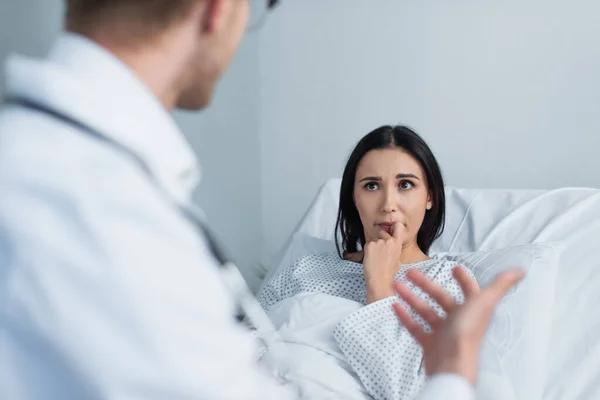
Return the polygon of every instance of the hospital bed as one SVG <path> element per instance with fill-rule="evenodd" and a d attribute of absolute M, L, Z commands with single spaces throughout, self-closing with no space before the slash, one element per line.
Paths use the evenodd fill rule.
<path fill-rule="evenodd" d="M 472 253 L 487 266 L 475 273 L 483 287 L 500 270 L 514 266 L 520 266 L 528 270 L 528 277 L 498 308 L 484 346 L 481 361 L 483 367 L 502 374 L 507 381 L 494 388 L 493 377 L 486 398 L 545 399 L 600 399 L 600 189 L 570 188 L 554 190 L 479 190 L 448 187 L 446 191 L 447 209 L 446 226 L 442 235 L 434 244 L 430 252 L 431 256 L 452 255 L 468 264 Z M 333 239 L 338 204 L 340 179 L 332 179 L 322 186 L 312 204 L 265 279 L 305 255 L 335 250 Z M 522 265 L 506 265 L 513 261 Z"/>

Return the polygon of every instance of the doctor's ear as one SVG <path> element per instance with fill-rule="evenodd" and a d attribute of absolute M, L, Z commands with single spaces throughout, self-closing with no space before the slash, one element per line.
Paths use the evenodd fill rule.
<path fill-rule="evenodd" d="M 431 200 L 431 196 L 429 193 L 426 206 L 426 210 L 428 210 L 428 211 L 432 209 L 433 205 L 432 198 Z"/>
<path fill-rule="evenodd" d="M 194 18 L 198 18 L 201 22 L 201 32 L 208 34 L 212 34 L 220 30 L 223 23 L 224 5 L 224 0 L 207 0 L 196 2 L 191 12 Z"/>

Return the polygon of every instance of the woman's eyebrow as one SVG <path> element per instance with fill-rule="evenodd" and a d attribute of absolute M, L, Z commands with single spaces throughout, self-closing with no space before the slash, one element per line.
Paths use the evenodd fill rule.
<path fill-rule="evenodd" d="M 409 178 L 413 178 L 419 180 L 420 180 L 420 178 L 413 174 L 409 173 L 403 173 L 396 175 L 396 179 Z"/>

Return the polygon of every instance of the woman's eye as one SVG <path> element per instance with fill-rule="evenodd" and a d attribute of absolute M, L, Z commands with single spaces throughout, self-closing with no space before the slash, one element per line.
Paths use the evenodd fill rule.
<path fill-rule="evenodd" d="M 408 181 L 405 180 L 400 182 L 399 186 L 401 190 L 408 190 L 413 188 L 414 186 L 412 182 Z"/>
<path fill-rule="evenodd" d="M 368 191 L 373 191 L 378 189 L 378 184 L 373 182 L 370 182 L 364 185 L 365 189 L 370 190 Z"/>

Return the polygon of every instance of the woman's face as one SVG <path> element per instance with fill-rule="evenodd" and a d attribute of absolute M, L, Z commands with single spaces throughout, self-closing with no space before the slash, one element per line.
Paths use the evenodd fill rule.
<path fill-rule="evenodd" d="M 410 154 L 399 147 L 390 149 L 372 150 L 365 155 L 360 162 L 355 176 L 354 189 L 354 201 L 359 213 L 364 230 L 366 242 L 377 240 L 380 231 L 384 230 L 391 234 L 391 228 L 394 223 L 401 223 L 405 225 L 406 231 L 405 245 L 416 241 L 417 234 L 422 224 L 427 209 L 431 209 L 432 205 L 425 176 L 421 166 Z"/>

